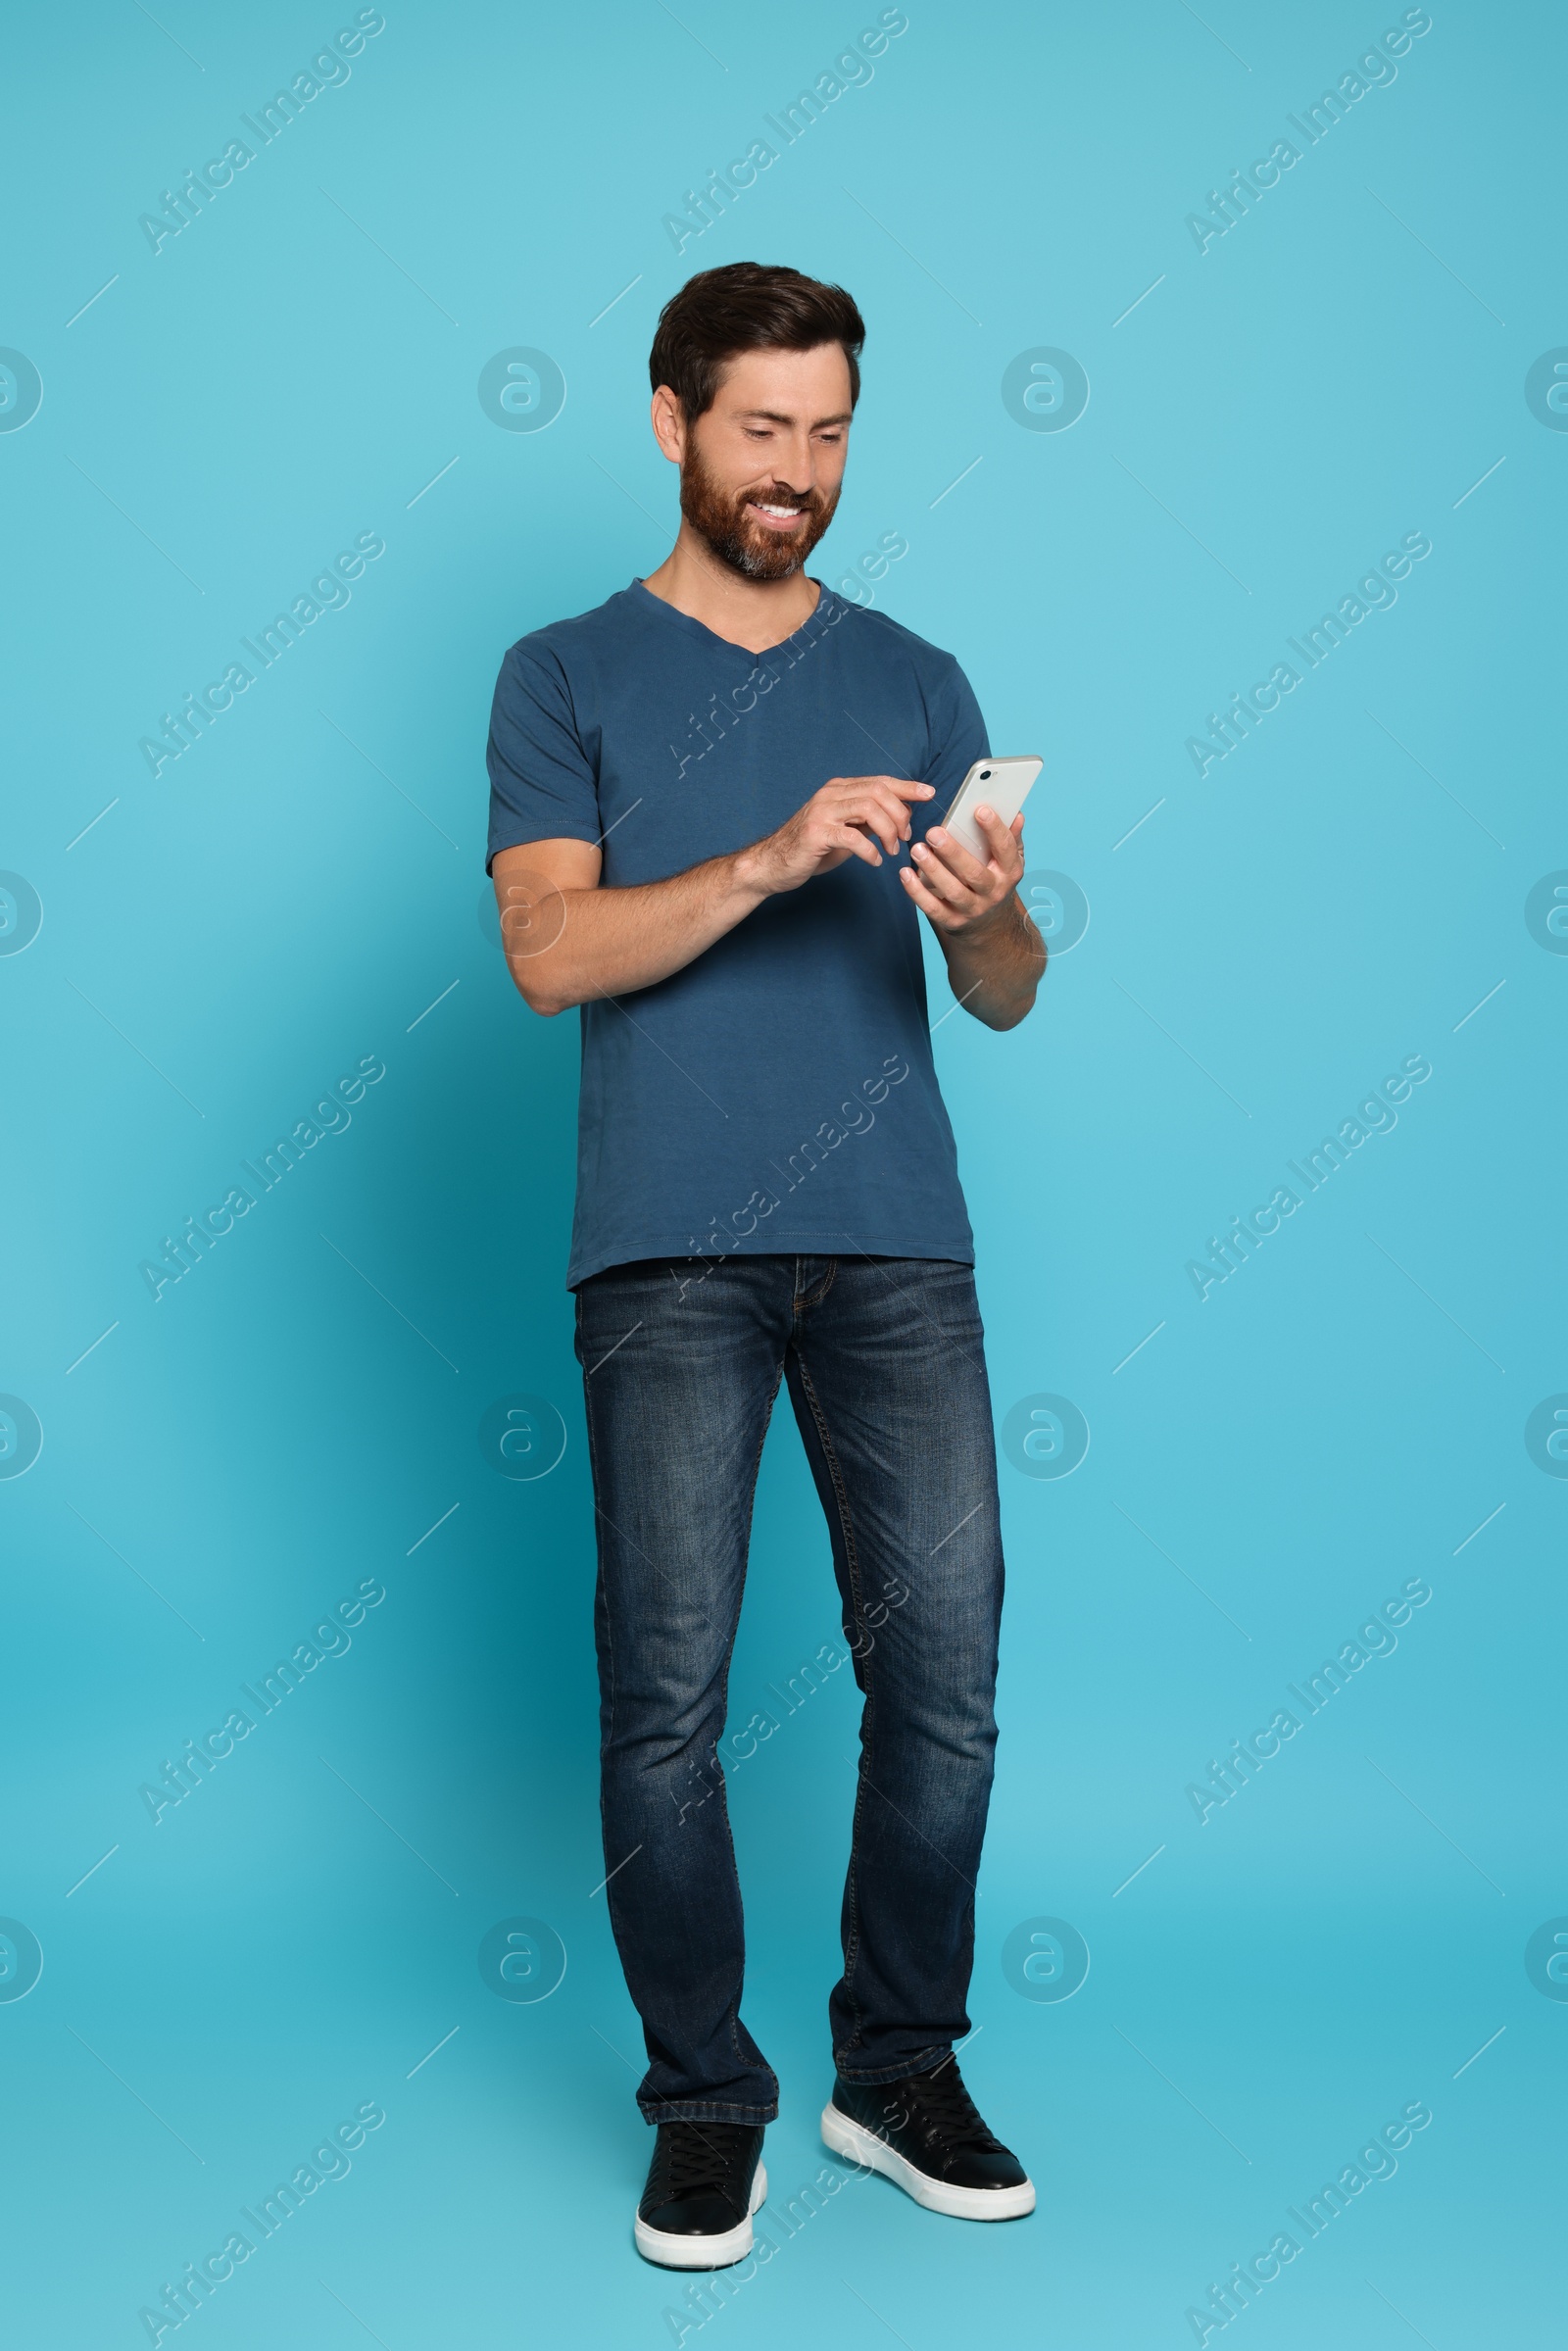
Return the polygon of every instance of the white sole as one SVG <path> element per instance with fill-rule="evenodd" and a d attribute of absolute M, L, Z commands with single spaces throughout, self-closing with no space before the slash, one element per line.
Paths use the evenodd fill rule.
<path fill-rule="evenodd" d="M 1029 2180 L 1012 2188 L 977 2189 L 947 2184 L 924 2174 L 881 2139 L 837 2109 L 830 2100 L 821 2117 L 821 2137 L 829 2150 L 890 2179 L 923 2208 L 946 2216 L 985 2222 L 1014 2219 L 1034 2212 L 1036 2201 L 1034 2185 Z"/>
<path fill-rule="evenodd" d="M 663 2232 L 649 2227 L 639 2215 L 634 2222 L 634 2242 L 642 2258 L 661 2266 L 685 2270 L 711 2270 L 729 2266 L 744 2259 L 753 2250 L 754 2236 L 751 2217 L 760 2209 L 765 2198 L 767 2185 L 765 2169 L 760 2160 L 753 2182 L 747 2218 L 726 2233 L 701 2236 Z"/>

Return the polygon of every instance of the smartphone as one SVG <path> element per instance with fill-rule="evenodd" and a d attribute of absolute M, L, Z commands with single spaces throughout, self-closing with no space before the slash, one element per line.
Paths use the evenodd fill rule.
<path fill-rule="evenodd" d="M 1028 794 L 1043 765 L 1043 759 L 1031 756 L 1007 756 L 983 759 L 971 766 L 942 822 L 961 845 L 984 863 L 990 857 L 990 851 L 972 816 L 976 807 L 983 804 L 991 808 L 1004 824 L 1009 825 L 1021 810 Z"/>

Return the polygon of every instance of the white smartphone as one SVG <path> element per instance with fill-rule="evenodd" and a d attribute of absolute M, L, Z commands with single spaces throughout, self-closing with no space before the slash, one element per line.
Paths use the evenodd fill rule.
<path fill-rule="evenodd" d="M 988 805 L 1004 824 L 1009 825 L 1021 810 L 1026 798 L 1044 763 L 1042 758 L 1030 756 L 1007 756 L 978 759 L 971 767 L 942 821 L 965 849 L 982 861 L 989 859 L 990 850 L 974 821 L 973 811 L 978 805 Z"/>

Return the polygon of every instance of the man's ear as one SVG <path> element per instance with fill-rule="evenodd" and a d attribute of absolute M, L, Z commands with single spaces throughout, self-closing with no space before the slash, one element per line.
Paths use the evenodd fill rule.
<path fill-rule="evenodd" d="M 667 385 L 662 385 L 654 391 L 651 406 L 651 422 L 656 439 L 666 459 L 678 465 L 683 464 L 686 452 L 686 420 L 681 403 L 675 392 Z"/>

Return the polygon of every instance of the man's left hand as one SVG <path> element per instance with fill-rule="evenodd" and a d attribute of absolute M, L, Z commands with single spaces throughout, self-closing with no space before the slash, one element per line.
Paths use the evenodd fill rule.
<path fill-rule="evenodd" d="M 1021 814 L 1007 827 L 993 810 L 983 805 L 975 810 L 975 823 L 991 854 L 984 864 L 974 857 L 942 825 L 935 826 L 910 850 L 911 865 L 899 867 L 906 894 L 924 911 L 937 931 L 949 937 L 985 932 L 1003 918 L 1024 870 Z"/>

